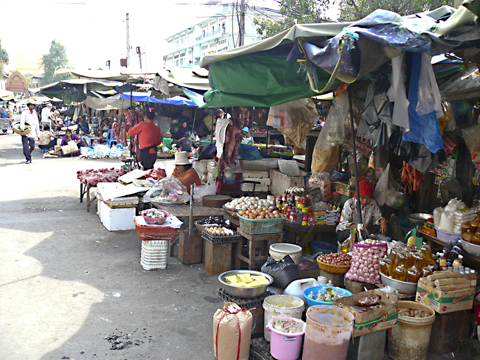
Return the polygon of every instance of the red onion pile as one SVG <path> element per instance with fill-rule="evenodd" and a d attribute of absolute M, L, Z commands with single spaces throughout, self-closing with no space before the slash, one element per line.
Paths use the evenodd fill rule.
<path fill-rule="evenodd" d="M 77 171 L 77 177 L 82 183 L 87 185 L 94 186 L 101 182 L 117 182 L 117 178 L 127 173 L 126 169 L 117 169 L 113 168 L 109 169 L 104 169 L 90 169 L 81 171 Z"/>
<path fill-rule="evenodd" d="M 352 256 L 346 253 L 332 253 L 330 254 L 325 255 L 321 255 L 317 258 L 319 258 L 321 262 L 329 264 L 334 265 L 346 266 L 351 264 L 351 262 Z"/>

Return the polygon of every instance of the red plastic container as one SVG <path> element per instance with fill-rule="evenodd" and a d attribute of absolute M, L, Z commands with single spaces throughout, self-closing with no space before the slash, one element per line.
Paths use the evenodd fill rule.
<path fill-rule="evenodd" d="M 177 235 L 178 229 L 169 227 L 153 226 L 146 226 L 140 225 L 134 220 L 136 227 L 136 232 L 139 239 L 143 241 L 160 240 L 164 240 L 171 241 L 175 240 Z"/>

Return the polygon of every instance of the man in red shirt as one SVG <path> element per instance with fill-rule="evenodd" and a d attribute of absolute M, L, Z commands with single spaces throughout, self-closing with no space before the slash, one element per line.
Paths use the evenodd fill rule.
<path fill-rule="evenodd" d="M 148 107 L 147 110 L 145 120 L 141 122 L 129 130 L 129 135 L 132 136 L 138 135 L 139 139 L 140 153 L 140 157 L 139 161 L 143 167 L 144 170 L 148 170 L 153 169 L 157 158 L 157 146 L 162 143 L 162 136 L 160 128 L 153 123 L 153 120 L 155 116 L 155 111 L 153 107 Z"/>

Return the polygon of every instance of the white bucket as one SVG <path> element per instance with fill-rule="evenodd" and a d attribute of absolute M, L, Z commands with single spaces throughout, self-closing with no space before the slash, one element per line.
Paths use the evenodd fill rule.
<path fill-rule="evenodd" d="M 302 251 L 302 247 L 294 244 L 284 243 L 276 243 L 271 245 L 270 244 L 269 254 L 273 259 L 278 261 L 284 258 L 285 256 L 290 255 L 293 261 L 298 265 L 301 257 Z"/>
<path fill-rule="evenodd" d="M 274 316 L 285 316 L 294 318 L 301 319 L 305 307 L 304 305 L 304 301 L 299 298 L 293 296 L 285 295 L 273 295 L 266 297 L 263 303 L 264 315 L 264 338 L 270 343 L 270 332 L 266 330 L 266 326 L 269 322 Z"/>

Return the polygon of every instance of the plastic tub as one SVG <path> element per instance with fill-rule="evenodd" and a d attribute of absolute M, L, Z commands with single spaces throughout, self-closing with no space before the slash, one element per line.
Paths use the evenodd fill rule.
<path fill-rule="evenodd" d="M 293 296 L 285 295 L 273 295 L 266 297 L 263 303 L 264 315 L 264 324 L 268 324 L 271 319 L 276 316 L 286 316 L 301 319 L 305 307 L 304 305 L 304 301 L 299 298 Z M 264 336 L 266 341 L 270 342 L 270 334 L 265 327 L 264 332 Z"/>
<path fill-rule="evenodd" d="M 337 245 L 332 244 L 327 242 L 316 240 L 309 242 L 312 252 L 312 254 L 316 254 L 321 252 L 324 254 L 329 254 L 337 251 Z"/>
<path fill-rule="evenodd" d="M 437 238 L 442 241 L 447 243 L 456 238 L 456 237 L 461 238 L 462 234 L 460 233 L 452 233 L 440 230 L 435 227 L 437 234 Z"/>
<path fill-rule="evenodd" d="M 435 312 L 429 307 L 420 303 L 412 301 L 398 301 L 398 310 L 405 308 L 419 309 L 424 311 L 428 311 L 431 315 L 425 318 L 415 318 L 403 316 L 398 316 L 398 325 L 393 327 L 388 343 L 388 355 L 395 360 L 426 360 L 427 356 L 433 322 L 435 321 Z"/>
<path fill-rule="evenodd" d="M 294 318 L 288 317 L 279 317 L 281 318 L 298 322 L 303 324 L 303 331 L 296 333 L 290 333 L 282 332 L 278 330 L 274 329 L 273 324 L 277 317 L 271 319 L 266 327 L 267 331 L 271 332 L 271 339 L 270 352 L 273 357 L 278 360 L 297 360 L 300 354 L 301 349 L 303 344 L 303 338 L 305 331 L 305 324 L 302 320 Z"/>
<path fill-rule="evenodd" d="M 284 243 L 277 243 L 270 245 L 269 254 L 273 259 L 278 261 L 284 258 L 285 256 L 290 255 L 295 264 L 299 264 L 302 252 L 302 247 L 294 244 Z"/>
<path fill-rule="evenodd" d="M 319 305 L 310 307 L 307 311 L 307 316 L 305 336 L 302 360 L 345 360 L 347 357 L 349 342 L 353 331 L 354 317 L 352 313 L 337 306 L 328 306 Z"/>
<path fill-rule="evenodd" d="M 325 288 L 332 288 L 336 289 L 336 292 L 341 291 L 345 292 L 345 297 L 350 296 L 353 294 L 349 291 L 339 287 L 329 286 L 316 286 L 314 287 L 308 288 L 304 290 L 303 294 L 306 300 L 309 307 L 317 305 L 330 306 L 334 305 L 333 304 L 333 300 L 332 302 L 328 302 L 318 301 L 310 298 L 308 295 L 312 292 L 316 295 L 316 293 L 317 295 L 319 290 L 321 290 Z"/>

